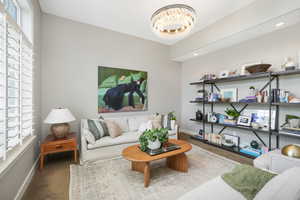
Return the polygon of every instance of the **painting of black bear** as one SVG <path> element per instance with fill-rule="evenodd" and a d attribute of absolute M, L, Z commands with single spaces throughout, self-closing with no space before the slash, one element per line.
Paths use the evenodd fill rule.
<path fill-rule="evenodd" d="M 147 110 L 148 101 L 147 90 L 147 79 L 148 77 L 147 72 L 142 71 L 119 68 L 115 68 L 99 66 L 98 69 L 98 113 L 124 112 L 137 111 L 143 111 Z"/>

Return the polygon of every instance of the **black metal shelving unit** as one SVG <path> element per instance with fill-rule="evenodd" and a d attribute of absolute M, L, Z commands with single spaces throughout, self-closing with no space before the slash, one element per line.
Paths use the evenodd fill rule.
<path fill-rule="evenodd" d="M 223 126 L 223 128 L 219 132 L 220 135 L 226 128 L 234 128 L 246 130 L 250 131 L 261 141 L 263 145 L 267 147 L 271 150 L 272 148 L 272 136 L 274 135 L 276 138 L 276 148 L 279 148 L 280 137 L 279 130 L 279 116 L 280 106 L 293 106 L 300 107 L 300 103 L 273 103 L 270 97 L 269 102 L 265 103 L 261 103 L 231 102 L 219 102 L 197 101 L 190 101 L 190 103 L 202 103 L 202 110 L 204 117 L 206 113 L 206 105 L 210 105 L 210 111 L 213 112 L 215 104 L 227 104 L 240 113 L 244 110 L 250 105 L 258 105 L 267 107 L 269 111 L 269 126 L 268 130 L 256 129 L 249 127 L 244 126 L 215 123 L 204 121 L 206 120 L 199 121 L 195 119 L 189 119 L 192 121 L 202 123 L 202 128 L 205 133 L 206 131 L 206 124 L 210 124 L 212 134 L 214 131 L 214 125 Z M 270 95 L 272 93 L 272 89 L 280 89 L 279 80 L 280 76 L 300 75 L 300 70 L 295 70 L 293 71 L 275 72 L 271 72 L 261 73 L 249 75 L 230 77 L 210 80 L 205 80 L 197 82 L 190 83 L 190 85 L 197 85 L 202 86 L 201 90 L 206 91 L 206 86 L 210 87 L 210 92 L 213 93 L 215 88 L 218 92 L 220 90 L 217 84 L 222 83 L 240 81 L 246 80 L 261 79 L 267 79 L 267 81 L 263 87 L 258 91 L 263 91 L 267 89 Z M 275 109 L 276 114 L 275 119 L 275 129 L 271 129 L 272 120 L 271 122 L 272 109 Z M 268 142 L 266 142 L 259 136 L 258 132 L 268 134 Z M 192 138 L 208 144 L 212 143 L 206 142 L 196 137 Z M 239 111 L 236 107 L 236 105 L 243 105 Z M 275 86 L 276 87 L 272 88 L 272 83 L 275 82 Z M 205 92 L 203 98 L 206 99 Z M 224 148 L 219 146 L 218 146 L 220 148 Z M 214 146 L 217 145 L 212 144 Z"/>

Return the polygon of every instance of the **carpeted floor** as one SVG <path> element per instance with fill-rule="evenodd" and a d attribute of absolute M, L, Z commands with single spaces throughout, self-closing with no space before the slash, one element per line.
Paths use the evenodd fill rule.
<path fill-rule="evenodd" d="M 69 194 L 70 200 L 128 200 L 145 200 L 174 199 L 204 183 L 211 179 L 231 170 L 236 164 L 236 163 L 211 153 L 207 152 L 196 146 L 193 146 L 193 150 L 187 153 L 190 165 L 188 173 L 182 173 L 168 169 L 165 165 L 165 160 L 153 163 L 151 167 L 151 180 L 148 188 L 144 188 L 143 181 L 143 174 L 133 171 L 131 171 L 130 162 L 121 158 L 102 162 L 94 163 L 86 166 L 74 165 L 70 165 L 70 192 Z"/>

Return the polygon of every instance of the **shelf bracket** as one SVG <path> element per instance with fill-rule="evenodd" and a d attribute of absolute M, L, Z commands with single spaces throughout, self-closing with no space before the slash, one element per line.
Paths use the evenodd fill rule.
<path fill-rule="evenodd" d="M 260 92 L 264 92 L 262 91 L 267 88 L 273 81 L 275 78 L 276 77 L 272 77 L 260 90 Z"/>
<path fill-rule="evenodd" d="M 252 130 L 252 131 L 255 135 L 266 148 L 267 146 L 266 144 L 262 139 L 256 132 Z"/>
<path fill-rule="evenodd" d="M 225 126 L 218 132 L 219 136 L 227 127 Z"/>
<path fill-rule="evenodd" d="M 249 104 L 244 105 L 242 109 L 238 111 L 235 106 L 234 106 L 231 102 L 230 105 L 234 110 L 240 114 L 245 110 L 248 105 Z"/>
<path fill-rule="evenodd" d="M 220 91 L 220 90 L 218 86 L 214 83 L 211 84 L 216 88 L 219 93 Z"/>

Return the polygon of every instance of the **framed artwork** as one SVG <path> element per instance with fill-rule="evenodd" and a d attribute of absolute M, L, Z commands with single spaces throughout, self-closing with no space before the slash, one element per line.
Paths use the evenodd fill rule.
<path fill-rule="evenodd" d="M 240 137 L 238 136 L 227 134 L 222 134 L 223 136 L 223 145 L 226 143 L 232 144 L 234 146 L 239 147 L 240 143 Z"/>
<path fill-rule="evenodd" d="M 148 73 L 144 71 L 140 71 L 120 68 L 115 68 L 99 66 L 98 69 L 98 113 L 126 112 L 139 111 L 146 111 L 148 106 L 147 81 L 148 77 Z"/>
<path fill-rule="evenodd" d="M 224 99 L 230 99 L 230 102 L 237 102 L 238 100 L 238 89 L 236 88 L 233 88 L 229 89 L 221 89 L 221 98 Z"/>
<path fill-rule="evenodd" d="M 251 117 L 249 116 L 239 116 L 237 123 L 239 125 L 246 126 L 250 126 L 251 124 Z"/>
<path fill-rule="evenodd" d="M 251 116 L 251 122 L 257 123 L 257 124 L 265 130 L 269 129 L 269 110 L 248 110 L 243 112 L 244 115 Z M 271 129 L 275 129 L 275 123 L 276 113 L 275 111 L 271 111 Z"/>

